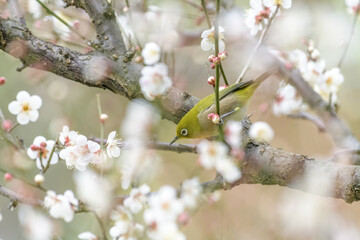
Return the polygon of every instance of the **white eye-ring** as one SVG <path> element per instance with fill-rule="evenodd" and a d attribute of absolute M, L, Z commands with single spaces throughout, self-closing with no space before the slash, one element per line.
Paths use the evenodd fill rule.
<path fill-rule="evenodd" d="M 188 130 L 186 129 L 182 129 L 181 131 L 181 135 L 186 136 L 188 134 Z"/>

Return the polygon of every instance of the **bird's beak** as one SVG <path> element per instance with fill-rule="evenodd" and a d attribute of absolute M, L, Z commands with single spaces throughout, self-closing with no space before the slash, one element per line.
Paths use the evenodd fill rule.
<path fill-rule="evenodd" d="M 171 145 L 180 138 L 177 136 L 173 137 L 175 138 L 170 142 L 170 146 Z"/>

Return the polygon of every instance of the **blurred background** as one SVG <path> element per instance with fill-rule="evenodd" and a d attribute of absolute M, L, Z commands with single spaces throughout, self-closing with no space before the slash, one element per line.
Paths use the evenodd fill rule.
<path fill-rule="evenodd" d="M 348 204 L 341 200 L 317 196 L 284 187 L 255 185 L 241 185 L 229 191 L 220 191 L 220 201 L 210 204 L 205 204 L 193 215 L 189 224 L 182 228 L 188 239 L 360 239 L 360 203 Z M 30 146 L 36 136 L 44 136 L 48 139 L 56 139 L 64 124 L 89 137 L 99 137 L 100 132 L 96 99 L 96 94 L 100 94 L 103 112 L 110 116 L 105 125 L 106 135 L 114 130 L 120 131 L 129 101 L 124 97 L 100 89 L 90 88 L 46 72 L 27 68 L 20 72 L 15 71 L 22 63 L 4 52 L 0 52 L 0 76 L 6 77 L 6 84 L 0 87 L 0 108 L 8 120 L 17 121 L 8 111 L 8 104 L 15 99 L 18 92 L 24 90 L 40 96 L 43 101 L 38 121 L 25 126 L 19 126 L 13 131 L 13 135 L 23 139 L 26 146 Z M 170 69 L 174 86 L 200 98 L 212 93 L 212 88 L 206 81 L 212 72 L 207 61 L 208 53 L 200 49 L 201 32 L 207 28 L 206 22 L 200 18 L 202 13 L 189 2 L 200 6 L 199 1 L 164 0 L 154 1 L 148 0 L 147 5 L 159 7 L 153 10 L 156 14 L 165 13 L 164 18 L 168 20 L 167 24 L 143 23 L 139 13 L 133 13 L 137 25 L 147 28 L 149 32 L 139 32 L 139 42 L 143 44 L 149 41 L 161 42 L 166 52 L 163 57 Z M 286 51 L 297 49 L 307 50 L 303 43 L 303 39 L 313 39 L 329 69 L 336 66 L 348 40 L 354 16 L 346 11 L 345 2 L 341 0 L 294 1 L 291 9 L 283 10 L 268 33 L 266 44 L 277 50 Z M 262 84 L 252 98 L 248 113 L 254 113 L 250 120 L 268 122 L 274 130 L 275 136 L 271 146 L 325 160 L 336 150 L 330 137 L 325 133 L 320 133 L 315 125 L 307 121 L 273 116 L 271 105 L 280 80 L 272 78 Z M 245 10 L 249 8 L 249 1 L 223 1 L 230 4 L 228 9 L 222 11 L 221 26 L 225 28 L 226 46 L 229 55 L 223 65 L 229 81 L 233 83 L 242 70 L 254 44 L 243 21 Z M 345 81 L 339 94 L 339 115 L 352 130 L 356 137 L 360 138 L 360 113 L 356 106 L 359 101 L 360 79 L 360 27 L 358 23 L 347 55 L 341 69 Z M 154 191 L 166 183 L 176 187 L 185 179 L 192 177 L 197 160 L 197 155 L 155 151 L 161 161 L 150 184 Z M 55 31 L 43 12 L 38 20 L 27 11 L 26 16 L 29 28 L 40 38 L 60 44 L 82 52 L 88 51 L 85 45 L 77 41 L 73 33 L 63 36 Z M 31 182 L 38 172 L 33 161 L 0 141 L 0 168 L 21 176 Z M 3 219 L 0 223 L 0 239 L 25 239 L 19 219 L 18 207 L 11 211 L 7 207 L 10 201 L 0 195 L 0 210 Z M 72 239 L 83 231 L 99 232 L 98 225 L 92 216 L 84 213 L 76 215 L 72 223 L 68 224 L 61 220 L 53 220 L 57 230 L 66 239 Z M 61 161 L 46 173 L 44 187 L 62 193 L 68 189 L 76 190 L 73 180 L 74 170 L 66 169 L 65 162 Z M 72 21 L 79 21 L 79 31 L 90 39 L 94 37 L 94 31 L 86 14 L 72 7 L 63 12 Z M 158 140 L 168 142 L 174 137 L 176 125 L 166 120 L 161 120 L 155 133 Z M 16 191 L 43 198 L 44 192 L 31 190 L 18 179 L 7 183 L 0 177 L 0 184 Z M 263 60 L 260 55 L 253 62 L 245 78 L 249 79 L 261 74 Z M 182 39 L 180 34 L 164 31 L 172 28 L 179 32 L 197 36 L 197 40 L 188 42 Z M 211 180 L 216 173 L 203 170 L 198 172 L 201 182 Z M 120 16 L 124 14 L 125 1 L 115 0 L 114 4 Z M 0 0 L 2 14 L 6 13 L 6 3 Z M 129 1 L 132 6 L 139 6 L 141 1 Z M 112 184 L 120 183 L 120 179 L 111 178 Z M 207 1 L 210 9 L 215 6 L 213 1 Z M 28 7 L 27 1 L 22 1 L 23 7 Z M 196 143 L 199 141 L 181 141 L 185 143 Z M 55 4 L 49 4 L 55 9 L 60 10 Z"/>

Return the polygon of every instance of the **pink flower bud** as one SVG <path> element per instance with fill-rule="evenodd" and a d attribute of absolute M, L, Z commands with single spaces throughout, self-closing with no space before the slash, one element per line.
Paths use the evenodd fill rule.
<path fill-rule="evenodd" d="M 79 29 L 80 28 L 80 24 L 79 20 L 75 20 L 73 23 L 73 27 L 76 29 Z"/>
<path fill-rule="evenodd" d="M 215 83 L 216 81 L 214 76 L 210 76 L 207 81 L 209 82 L 207 83 L 213 86 L 215 86 Z"/>
<path fill-rule="evenodd" d="M 33 144 L 33 145 L 30 146 L 30 149 L 33 151 L 38 151 L 39 149 L 39 147 L 38 146 Z"/>
<path fill-rule="evenodd" d="M 212 122 L 215 124 L 219 124 L 220 122 L 220 116 L 218 114 L 214 114 L 212 117 Z"/>
<path fill-rule="evenodd" d="M 226 59 L 226 58 L 228 54 L 227 55 L 227 51 L 224 51 L 220 53 L 219 52 L 218 56 L 222 62 L 223 61 Z"/>
<path fill-rule="evenodd" d="M 214 69 L 215 68 L 215 64 L 213 62 L 211 65 L 211 69 Z"/>
<path fill-rule="evenodd" d="M 106 114 L 104 113 L 100 115 L 100 122 L 103 123 L 104 123 L 108 120 L 109 116 Z"/>
<path fill-rule="evenodd" d="M 4 180 L 7 182 L 11 181 L 13 178 L 12 174 L 11 174 L 7 172 L 7 173 L 4 174 Z"/>
<path fill-rule="evenodd" d="M 181 213 L 178 217 L 178 223 L 182 225 L 186 225 L 190 220 L 190 216 L 186 213 Z"/>
<path fill-rule="evenodd" d="M 143 57 L 139 56 L 136 56 L 135 58 L 135 62 L 138 63 L 142 63 L 143 61 Z"/>
<path fill-rule="evenodd" d="M 293 66 L 290 62 L 286 62 L 285 65 L 286 69 L 290 70 L 294 67 Z"/>
<path fill-rule="evenodd" d="M 209 62 L 212 63 L 214 62 L 215 56 L 214 55 L 210 55 L 208 58 Z"/>
<path fill-rule="evenodd" d="M 43 149 L 44 148 L 47 146 L 47 143 L 45 142 L 41 142 L 40 145 Z"/>
<path fill-rule="evenodd" d="M 216 65 L 220 63 L 221 59 L 219 57 L 215 57 L 213 63 L 214 64 Z"/>
<path fill-rule="evenodd" d="M 9 120 L 4 120 L 2 123 L 2 129 L 6 131 L 7 132 L 9 132 L 12 128 L 12 122 Z"/>
<path fill-rule="evenodd" d="M 4 77 L 0 77 L 0 85 L 4 85 L 6 82 L 6 78 Z"/>
<path fill-rule="evenodd" d="M 215 114 L 213 113 L 209 113 L 211 114 L 208 114 L 207 118 L 210 120 L 212 119 Z"/>

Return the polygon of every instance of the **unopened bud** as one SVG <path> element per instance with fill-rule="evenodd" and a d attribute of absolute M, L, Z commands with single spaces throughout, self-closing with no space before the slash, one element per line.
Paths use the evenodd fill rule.
<path fill-rule="evenodd" d="M 136 56 L 135 58 L 135 62 L 138 63 L 142 63 L 143 61 L 143 57 L 139 56 Z"/>
<path fill-rule="evenodd" d="M 218 114 L 214 114 L 212 117 L 212 122 L 215 124 L 219 124 L 220 122 L 220 116 Z"/>
<path fill-rule="evenodd" d="M 109 117 L 107 114 L 104 113 L 100 115 L 100 122 L 103 123 L 107 121 Z"/>
<path fill-rule="evenodd" d="M 214 62 L 215 56 L 214 55 L 210 55 L 208 58 L 209 62 L 212 63 Z"/>
<path fill-rule="evenodd" d="M 13 178 L 12 174 L 11 174 L 7 172 L 7 173 L 4 174 L 4 180 L 7 182 L 11 181 Z"/>
<path fill-rule="evenodd" d="M 33 144 L 33 145 L 30 146 L 30 149 L 33 151 L 38 151 L 39 149 L 39 147 L 38 146 Z"/>
<path fill-rule="evenodd" d="M 0 85 L 4 85 L 6 82 L 6 78 L 4 77 L 0 77 Z"/>
<path fill-rule="evenodd" d="M 128 12 L 130 10 L 128 6 L 126 6 L 123 8 L 123 12 Z"/>
<path fill-rule="evenodd" d="M 218 56 L 222 62 L 223 61 L 226 59 L 226 58 L 228 54 L 227 55 L 227 51 L 224 51 L 220 53 L 219 52 Z"/>
<path fill-rule="evenodd" d="M 213 113 L 209 113 L 211 114 L 208 114 L 207 118 L 210 120 L 212 120 L 212 119 L 215 114 Z"/>
<path fill-rule="evenodd" d="M 210 85 L 215 86 L 216 80 L 214 76 L 210 76 L 207 81 L 208 81 L 208 85 L 209 83 Z"/>
<path fill-rule="evenodd" d="M 190 216 L 186 213 L 181 213 L 178 217 L 178 223 L 182 225 L 186 225 L 190 220 Z"/>
<path fill-rule="evenodd" d="M 34 180 L 37 185 L 39 185 L 43 183 L 44 181 L 45 180 L 43 175 L 41 174 L 37 174 L 36 176 L 35 174 Z"/>
<path fill-rule="evenodd" d="M 9 120 L 4 120 L 2 123 L 2 129 L 7 132 L 9 132 L 12 128 L 12 122 Z"/>
<path fill-rule="evenodd" d="M 311 53 L 311 57 L 312 59 L 317 60 L 320 56 L 320 52 L 316 49 L 314 49 Z"/>
<path fill-rule="evenodd" d="M 214 69 L 215 68 L 215 64 L 213 62 L 211 65 L 211 69 Z"/>
<path fill-rule="evenodd" d="M 79 20 L 75 20 L 73 23 L 73 27 L 76 29 L 79 29 L 80 28 L 80 24 Z"/>
<path fill-rule="evenodd" d="M 220 57 L 215 57 L 213 61 L 213 64 L 217 65 L 218 64 L 219 64 L 221 60 Z"/>

